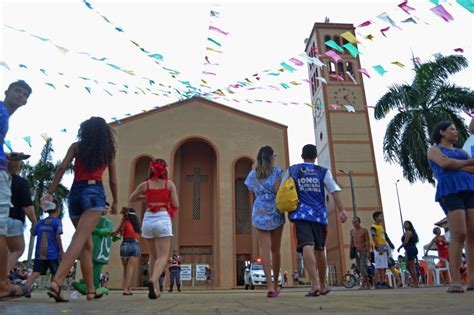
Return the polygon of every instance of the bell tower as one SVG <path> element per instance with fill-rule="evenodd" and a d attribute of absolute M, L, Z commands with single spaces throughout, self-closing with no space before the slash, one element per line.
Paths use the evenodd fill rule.
<path fill-rule="evenodd" d="M 326 196 L 329 214 L 328 236 L 326 246 L 330 280 L 340 283 L 342 277 L 351 265 L 349 257 L 351 221 L 355 213 L 362 221 L 361 225 L 369 230 L 373 222 L 372 215 L 373 211 L 382 211 L 382 205 L 366 98 L 358 53 L 354 24 L 322 23 L 315 23 L 305 49 L 307 56 L 314 61 L 308 63 L 315 136 L 318 153 L 318 164 L 329 169 L 343 190 L 342 195 L 344 205 L 348 214 L 348 221 L 342 224 L 338 221 L 333 202 L 329 195 Z M 351 178 L 353 183 L 354 199 L 351 195 Z"/>

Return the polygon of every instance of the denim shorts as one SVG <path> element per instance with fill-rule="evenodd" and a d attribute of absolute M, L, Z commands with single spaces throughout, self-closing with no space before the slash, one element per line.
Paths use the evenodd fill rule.
<path fill-rule="evenodd" d="M 121 245 L 120 248 L 120 256 L 124 258 L 135 257 L 140 257 L 141 255 L 140 247 L 138 243 L 134 240 L 124 240 Z"/>
<path fill-rule="evenodd" d="M 7 237 L 12 237 L 21 236 L 25 233 L 24 232 L 25 227 L 23 222 L 17 219 L 9 218 L 8 219 L 8 226 Z"/>
<path fill-rule="evenodd" d="M 449 211 L 457 210 L 464 210 L 474 208 L 474 191 L 461 191 L 461 192 L 449 194 L 440 198 L 439 203 L 446 215 Z"/>
<path fill-rule="evenodd" d="M 0 236 L 6 236 L 8 229 L 8 223 L 9 213 L 11 205 L 11 177 L 7 171 L 0 170 Z"/>
<path fill-rule="evenodd" d="M 34 261 L 33 272 L 37 272 L 41 274 L 42 275 L 46 275 L 49 268 L 51 274 L 53 275 L 57 272 L 59 265 L 59 260 L 57 259 L 51 259 L 47 260 L 39 259 L 35 259 Z"/>
<path fill-rule="evenodd" d="M 100 182 L 93 181 L 93 183 L 89 184 L 90 181 L 81 181 L 77 182 L 74 182 L 71 188 L 68 199 L 69 215 L 71 219 L 77 219 L 81 216 L 84 211 L 98 211 L 103 212 L 106 208 L 106 198 L 104 189 L 102 183 Z"/>

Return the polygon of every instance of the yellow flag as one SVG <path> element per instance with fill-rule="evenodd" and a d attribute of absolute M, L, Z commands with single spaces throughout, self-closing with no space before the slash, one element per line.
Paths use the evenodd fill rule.
<path fill-rule="evenodd" d="M 368 35 L 364 37 L 365 39 L 372 40 L 374 39 L 374 36 L 372 34 L 368 34 Z"/>
<path fill-rule="evenodd" d="M 57 45 L 54 45 L 64 54 L 65 54 L 69 52 L 69 50 L 61 46 Z"/>
<path fill-rule="evenodd" d="M 124 72 L 130 75 L 135 76 L 134 71 L 132 70 L 121 70 Z"/>
<path fill-rule="evenodd" d="M 341 34 L 341 36 L 349 42 L 353 44 L 357 44 L 360 43 L 357 39 L 350 31 L 347 31 Z"/>
<path fill-rule="evenodd" d="M 302 84 L 296 81 L 292 81 L 288 83 L 290 83 L 291 84 L 296 85 L 300 85 Z"/>
<path fill-rule="evenodd" d="M 395 61 L 390 63 L 393 64 L 400 67 L 400 68 L 404 68 L 406 66 L 398 61 Z"/>

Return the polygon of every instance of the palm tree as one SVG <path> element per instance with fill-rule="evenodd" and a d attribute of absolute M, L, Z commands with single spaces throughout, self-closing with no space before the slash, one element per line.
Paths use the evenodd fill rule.
<path fill-rule="evenodd" d="M 29 182 L 31 186 L 33 198 L 33 204 L 36 216 L 38 219 L 42 217 L 43 213 L 40 204 L 41 198 L 44 196 L 52 181 L 55 173 L 61 164 L 60 160 L 53 164 L 52 159 L 52 153 L 54 152 L 52 144 L 52 139 L 48 138 L 42 150 L 40 158 L 37 164 L 33 166 L 28 163 L 25 164 L 22 169 L 21 176 L 26 178 Z M 69 190 L 61 184 L 59 184 L 54 195 L 60 204 L 61 206 L 60 218 L 62 218 L 64 214 L 63 208 L 66 203 Z M 34 238 L 31 234 L 28 252 L 28 264 L 30 266 L 34 242 Z M 70 170 L 71 166 L 67 169 Z"/>
<path fill-rule="evenodd" d="M 424 63 L 420 63 L 413 59 L 415 76 L 410 84 L 405 83 L 391 85 L 387 93 L 380 98 L 376 104 L 374 114 L 375 119 L 380 120 L 393 111 L 399 111 L 389 123 L 385 135 L 383 145 L 384 157 L 387 162 L 399 164 L 403 170 L 403 175 L 411 184 L 418 180 L 423 182 L 427 181 L 434 184 L 434 178 L 427 159 L 427 149 L 430 144 L 430 134 L 432 129 L 438 122 L 448 120 L 453 122 L 459 132 L 459 146 L 467 139 L 468 133 L 464 121 L 461 115 L 462 111 L 469 111 L 474 108 L 474 91 L 468 88 L 458 86 L 448 81 L 449 76 L 462 70 L 468 66 L 468 62 L 466 58 L 460 55 L 443 56 L 439 55 L 434 60 Z"/>

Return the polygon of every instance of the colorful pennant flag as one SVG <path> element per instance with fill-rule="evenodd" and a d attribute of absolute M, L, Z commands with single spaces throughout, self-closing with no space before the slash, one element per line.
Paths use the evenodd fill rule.
<path fill-rule="evenodd" d="M 342 46 L 347 49 L 352 56 L 352 57 L 356 58 L 358 56 L 359 52 L 357 48 L 351 43 L 347 43 Z"/>
<path fill-rule="evenodd" d="M 31 138 L 30 136 L 27 136 L 23 137 L 23 138 L 27 143 L 31 149 L 32 146 L 31 143 Z"/>
<path fill-rule="evenodd" d="M 357 40 L 357 38 L 349 31 L 347 31 L 341 34 L 340 35 L 350 43 L 355 44 L 361 43 Z"/>
<path fill-rule="evenodd" d="M 339 60 L 341 60 L 342 59 L 340 55 L 339 55 L 333 51 L 327 51 L 326 50 L 325 55 L 333 59 L 336 64 Z"/>
<path fill-rule="evenodd" d="M 410 11 L 414 11 L 416 9 L 414 8 L 409 6 L 408 4 L 408 0 L 405 0 L 405 1 L 399 4 L 398 7 L 401 9 L 406 13 L 410 15 Z"/>
<path fill-rule="evenodd" d="M 343 48 L 338 45 L 334 40 L 329 40 L 325 42 L 325 45 L 334 49 L 342 53 L 343 52 L 344 52 Z"/>
<path fill-rule="evenodd" d="M 443 19 L 447 22 L 452 21 L 454 21 L 454 19 L 452 15 L 448 12 L 446 11 L 444 7 L 440 4 L 435 7 L 431 8 L 430 10 L 437 15 Z"/>
<path fill-rule="evenodd" d="M 377 71 L 382 77 L 387 71 L 382 67 L 384 66 L 378 65 L 374 66 L 373 67 L 375 71 Z"/>
<path fill-rule="evenodd" d="M 11 152 L 13 152 L 11 144 L 12 143 L 8 140 L 4 140 L 4 143 L 10 151 Z"/>

